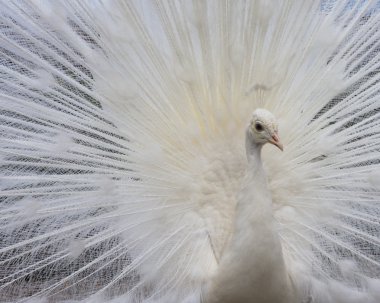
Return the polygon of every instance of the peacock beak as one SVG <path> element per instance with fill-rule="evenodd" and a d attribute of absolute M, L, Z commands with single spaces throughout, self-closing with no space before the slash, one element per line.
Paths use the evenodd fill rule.
<path fill-rule="evenodd" d="M 281 143 L 279 138 L 277 134 L 275 134 L 277 133 L 273 134 L 271 139 L 268 140 L 270 143 L 276 146 L 282 151 L 283 151 L 283 144 Z"/>

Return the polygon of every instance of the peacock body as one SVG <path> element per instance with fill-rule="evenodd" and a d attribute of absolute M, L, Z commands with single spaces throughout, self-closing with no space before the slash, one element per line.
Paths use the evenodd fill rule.
<path fill-rule="evenodd" d="M 380 182 L 379 163 L 380 139 L 380 13 L 377 1 L 258 1 L 126 1 L 2 1 L 0 12 L 0 153 L 1 157 L 0 248 L 0 301 L 7 302 L 170 302 L 345 303 L 380 303 Z M 265 145 L 260 155 L 247 139 L 247 129 L 256 108 L 264 108 L 275 115 L 284 151 Z"/>

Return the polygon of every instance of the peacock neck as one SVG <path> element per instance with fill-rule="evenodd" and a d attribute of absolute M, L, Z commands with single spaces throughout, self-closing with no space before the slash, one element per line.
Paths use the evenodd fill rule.
<path fill-rule="evenodd" d="M 288 279 L 282 253 L 281 243 L 277 234 L 273 217 L 272 202 L 266 178 L 261 159 L 261 152 L 262 146 L 254 143 L 248 137 L 246 145 L 248 164 L 246 173 L 238 199 L 233 235 L 220 263 L 218 272 L 211 289 L 212 296 L 210 302 L 229 303 L 249 302 L 272 303 L 286 303 L 291 302 Z"/>
<path fill-rule="evenodd" d="M 277 238 L 275 232 L 273 214 L 272 201 L 269 189 L 268 188 L 267 179 L 261 158 L 262 145 L 254 142 L 247 136 L 246 144 L 247 160 L 247 168 L 241 189 L 237 198 L 238 201 L 236 211 L 234 235 L 233 238 L 238 238 L 245 234 L 245 238 L 249 237 L 253 241 L 257 241 L 262 238 L 261 235 L 263 232 L 272 238 Z M 257 250 L 251 247 L 250 248 L 257 252 Z"/>
<path fill-rule="evenodd" d="M 253 141 L 249 133 L 247 131 L 246 138 L 245 146 L 246 148 L 246 153 L 248 164 L 248 168 L 247 172 L 253 172 L 258 170 L 259 169 L 261 173 L 265 174 L 262 167 L 261 152 L 263 144 L 258 144 Z"/>

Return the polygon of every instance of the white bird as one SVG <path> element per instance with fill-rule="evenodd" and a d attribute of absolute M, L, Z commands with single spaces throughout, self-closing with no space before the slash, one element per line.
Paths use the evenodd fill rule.
<path fill-rule="evenodd" d="M 296 302 L 295 291 L 292 287 L 289 274 L 286 269 L 282 252 L 281 241 L 276 231 L 271 199 L 261 159 L 261 149 L 265 143 L 270 142 L 282 150 L 283 148 L 278 136 L 278 127 L 275 119 L 271 113 L 262 109 L 258 109 L 254 113 L 246 132 L 246 146 L 248 162 L 247 172 L 242 183 L 242 187 L 237 198 L 237 203 L 232 235 L 221 259 L 215 276 L 211 279 L 206 302 L 265 302 Z"/>
<path fill-rule="evenodd" d="M 240 303 L 380 303 L 380 156 L 380 13 L 377 1 L 326 0 L 320 1 L 263 0 L 209 1 L 37 1 L 2 1 L 0 12 L 0 189 L 0 302 L 17 302 Z M 263 145 L 268 142 L 284 151 Z"/>

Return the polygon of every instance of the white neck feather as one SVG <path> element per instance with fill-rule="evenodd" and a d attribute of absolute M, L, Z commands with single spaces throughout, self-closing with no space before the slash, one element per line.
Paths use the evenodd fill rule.
<path fill-rule="evenodd" d="M 282 253 L 281 243 L 276 232 L 273 217 L 272 202 L 261 160 L 261 152 L 262 146 L 254 143 L 247 133 L 246 147 L 248 162 L 248 168 L 239 194 L 233 235 L 220 262 L 217 274 L 211 284 L 207 302 L 231 303 L 248 302 L 273 303 L 292 303 L 296 302 L 290 297 L 289 279 L 287 275 Z"/>

